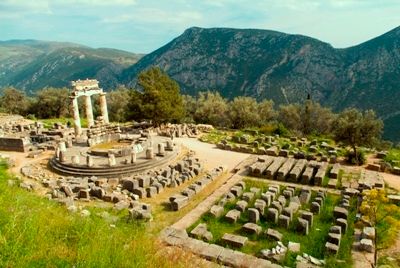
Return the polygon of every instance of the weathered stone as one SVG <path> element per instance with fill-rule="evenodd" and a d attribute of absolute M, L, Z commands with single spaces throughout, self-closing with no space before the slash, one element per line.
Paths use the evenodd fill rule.
<path fill-rule="evenodd" d="M 137 187 L 137 188 L 132 190 L 132 193 L 139 196 L 139 198 L 143 198 L 146 197 L 147 193 L 145 188 L 141 187 Z"/>
<path fill-rule="evenodd" d="M 278 221 L 278 225 L 281 227 L 288 229 L 289 227 L 290 222 L 290 218 L 287 216 L 281 214 L 280 216 L 279 214 Z"/>
<path fill-rule="evenodd" d="M 240 218 L 241 212 L 238 210 L 234 209 L 229 211 L 228 212 L 225 216 L 225 219 L 230 223 L 236 223 L 236 221 Z"/>
<path fill-rule="evenodd" d="M 283 236 L 279 231 L 269 228 L 268 228 L 266 233 L 267 237 L 273 239 L 277 241 L 281 241 L 283 237 Z"/>
<path fill-rule="evenodd" d="M 255 195 L 259 195 L 261 191 L 261 189 L 256 187 L 251 187 L 250 190 L 250 192 L 254 193 Z"/>
<path fill-rule="evenodd" d="M 131 192 L 132 192 L 134 188 L 135 189 L 139 187 L 139 183 L 138 180 L 132 179 L 127 179 L 123 180 L 122 184 L 122 188 L 125 189 L 126 189 Z"/>
<path fill-rule="evenodd" d="M 218 217 L 222 216 L 224 212 L 224 208 L 222 206 L 214 205 L 213 205 L 210 210 L 210 212 L 213 216 L 218 218 Z"/>
<path fill-rule="evenodd" d="M 257 223 L 260 219 L 260 215 L 259 211 L 255 208 L 250 208 L 248 209 L 249 217 L 249 221 L 252 223 Z"/>
<path fill-rule="evenodd" d="M 172 201 L 171 204 L 172 210 L 177 211 L 186 206 L 187 205 L 189 200 L 188 197 L 184 196 L 180 196 Z"/>
<path fill-rule="evenodd" d="M 293 210 L 291 208 L 287 207 L 285 207 L 282 211 L 282 215 L 284 215 L 290 218 L 288 219 L 291 221 L 293 218 Z"/>
<path fill-rule="evenodd" d="M 157 188 L 155 186 L 151 186 L 147 188 L 146 189 L 147 197 L 150 198 L 151 198 L 157 195 Z"/>
<path fill-rule="evenodd" d="M 341 227 L 337 225 L 333 225 L 335 226 L 331 226 L 329 230 L 329 233 L 333 233 L 341 235 Z"/>
<path fill-rule="evenodd" d="M 243 192 L 242 199 L 245 200 L 246 202 L 250 202 L 254 199 L 255 195 L 253 192 L 245 192 L 244 194 Z"/>
<path fill-rule="evenodd" d="M 303 189 L 300 194 L 299 199 L 301 203 L 301 204 L 305 205 L 303 204 L 308 204 L 310 200 L 311 196 L 311 191 L 309 190 Z"/>
<path fill-rule="evenodd" d="M 374 240 L 375 238 L 375 228 L 373 227 L 364 227 L 362 233 L 362 238 L 364 238 Z"/>
<path fill-rule="evenodd" d="M 145 188 L 149 186 L 150 184 L 150 177 L 148 176 L 143 176 L 138 179 L 139 182 L 139 186 Z"/>
<path fill-rule="evenodd" d="M 329 242 L 336 245 L 340 246 L 341 235 L 339 234 L 333 233 L 329 233 L 328 236 L 328 240 L 327 238 L 328 242 Z"/>
<path fill-rule="evenodd" d="M 267 218 L 268 220 L 273 222 L 276 223 L 278 222 L 279 211 L 275 208 L 268 208 L 267 213 Z"/>
<path fill-rule="evenodd" d="M 285 207 L 287 202 L 286 198 L 282 195 L 278 197 L 278 200 L 282 207 Z"/>
<path fill-rule="evenodd" d="M 233 186 L 230 190 L 230 192 L 234 195 L 236 196 L 234 197 L 240 197 L 242 195 L 243 191 L 243 189 L 241 187 L 237 186 Z"/>
<path fill-rule="evenodd" d="M 325 247 L 327 254 L 331 254 L 335 255 L 337 254 L 339 250 L 339 246 L 336 245 L 329 242 L 326 242 Z"/>
<path fill-rule="evenodd" d="M 304 235 L 308 235 L 309 229 L 309 225 L 308 221 L 302 218 L 298 218 L 298 223 L 297 228 L 298 232 L 299 232 Z"/>
<path fill-rule="evenodd" d="M 243 200 L 239 200 L 236 204 L 236 209 L 240 211 L 240 212 L 244 212 L 246 209 L 248 205 L 248 202 L 247 202 Z"/>
<path fill-rule="evenodd" d="M 243 231 L 250 234 L 260 234 L 262 230 L 261 226 L 258 225 L 254 223 L 247 223 L 243 225 L 242 228 Z"/>
<path fill-rule="evenodd" d="M 190 233 L 191 236 L 197 238 L 195 239 L 199 239 L 207 241 L 211 241 L 213 238 L 213 237 L 212 233 L 207 230 L 207 225 L 204 223 L 200 223 L 202 224 L 198 224 Z"/>
<path fill-rule="evenodd" d="M 267 206 L 267 205 L 266 201 L 265 201 L 261 199 L 256 199 L 255 204 L 254 202 L 254 207 L 259 210 L 260 214 L 263 215 L 264 215 L 265 211 L 265 209 Z"/>
<path fill-rule="evenodd" d="M 261 195 L 261 199 L 265 201 L 267 205 L 267 207 L 271 205 L 273 198 L 273 193 L 269 192 L 265 192 L 267 193 L 262 193 Z"/>
<path fill-rule="evenodd" d="M 333 214 L 335 218 L 342 218 L 347 219 L 348 215 L 348 210 L 344 208 L 336 206 L 334 209 Z"/>
<path fill-rule="evenodd" d="M 313 222 L 313 213 L 305 211 L 303 213 L 302 211 L 301 218 L 307 220 L 310 228 L 311 226 L 312 228 Z"/>
<path fill-rule="evenodd" d="M 360 244 L 360 249 L 364 251 L 366 251 L 371 253 L 375 252 L 374 251 L 373 241 L 371 239 L 367 239 L 363 238 L 365 239 L 361 239 Z"/>
<path fill-rule="evenodd" d="M 289 241 L 288 246 L 288 251 L 291 252 L 296 253 L 300 252 L 300 243 L 293 242 Z"/>
<path fill-rule="evenodd" d="M 231 246 L 239 248 L 244 246 L 248 239 L 247 237 L 225 233 L 222 238 L 222 241 L 226 243 Z"/>
<path fill-rule="evenodd" d="M 271 208 L 273 208 L 277 209 L 279 213 L 281 213 L 283 208 L 282 207 L 281 203 L 277 201 L 273 201 L 271 205 Z"/>
<path fill-rule="evenodd" d="M 321 206 L 316 202 L 312 202 L 311 204 L 310 211 L 314 214 L 319 214 L 320 212 Z"/>
<path fill-rule="evenodd" d="M 89 199 L 90 197 L 89 190 L 87 189 L 83 189 L 81 190 L 80 190 L 78 194 L 78 198 L 83 199 Z"/>
<path fill-rule="evenodd" d="M 347 220 L 342 218 L 337 218 L 336 221 L 336 225 L 340 226 L 341 228 L 341 232 L 344 233 L 346 232 L 347 228 Z"/>

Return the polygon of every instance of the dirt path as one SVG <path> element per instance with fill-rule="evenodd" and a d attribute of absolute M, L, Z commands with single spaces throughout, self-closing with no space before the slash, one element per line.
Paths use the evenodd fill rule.
<path fill-rule="evenodd" d="M 221 165 L 227 167 L 228 170 L 231 170 L 250 155 L 250 154 L 236 152 L 218 149 L 214 144 L 205 143 L 193 138 L 178 138 L 173 141 L 181 144 L 190 149 L 196 152 L 196 157 L 203 161 L 206 169 L 210 170 Z"/>

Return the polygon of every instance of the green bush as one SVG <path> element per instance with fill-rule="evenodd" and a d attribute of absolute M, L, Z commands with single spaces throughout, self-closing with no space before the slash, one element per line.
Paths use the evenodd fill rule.
<path fill-rule="evenodd" d="M 366 161 L 366 154 L 364 150 L 359 150 L 357 151 L 357 155 L 358 161 L 356 161 L 356 157 L 354 151 L 350 150 L 347 150 L 345 153 L 346 161 L 351 164 L 356 164 L 361 165 L 365 163 Z"/>

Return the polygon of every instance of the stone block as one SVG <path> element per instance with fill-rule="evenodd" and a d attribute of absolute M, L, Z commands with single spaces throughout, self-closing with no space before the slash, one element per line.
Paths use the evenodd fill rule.
<path fill-rule="evenodd" d="M 122 188 L 127 190 L 131 192 L 132 192 L 134 188 L 135 189 L 139 187 L 139 183 L 138 180 L 134 179 L 124 179 L 122 183 Z"/>
<path fill-rule="evenodd" d="M 222 238 L 222 241 L 227 244 L 233 247 L 239 248 L 244 246 L 248 239 L 247 237 L 225 233 Z"/>
<path fill-rule="evenodd" d="M 250 234 L 257 234 L 257 235 L 261 233 L 262 229 L 261 226 L 258 225 L 254 223 L 247 223 L 243 225 L 242 228 L 243 231 Z"/>
<path fill-rule="evenodd" d="M 309 225 L 308 221 L 302 218 L 298 218 L 297 231 L 304 235 L 308 235 L 309 229 Z"/>
<path fill-rule="evenodd" d="M 248 209 L 249 217 L 249 221 L 252 223 L 257 223 L 260 219 L 260 214 L 258 209 L 254 208 L 250 208 Z"/>
<path fill-rule="evenodd" d="M 347 220 L 342 218 L 337 218 L 336 221 L 336 225 L 340 226 L 341 228 L 341 232 L 344 233 L 346 232 L 347 228 Z"/>
<path fill-rule="evenodd" d="M 364 238 L 372 240 L 376 239 L 375 238 L 375 228 L 373 227 L 364 227 L 362 233 L 362 238 Z"/>
<path fill-rule="evenodd" d="M 157 188 L 155 186 L 151 186 L 147 188 L 146 189 L 147 197 L 150 198 L 151 198 L 157 195 Z"/>
<path fill-rule="evenodd" d="M 283 208 L 282 207 L 281 203 L 277 201 L 273 201 L 271 205 L 271 208 L 274 208 L 278 210 L 279 214 L 281 213 Z"/>
<path fill-rule="evenodd" d="M 224 212 L 224 208 L 222 206 L 214 205 L 213 205 L 210 210 L 210 212 L 213 216 L 218 218 L 218 217 L 222 216 Z"/>
<path fill-rule="evenodd" d="M 148 176 L 143 176 L 138 179 L 139 185 L 141 187 L 145 188 L 149 186 L 150 184 L 150 177 Z"/>
<path fill-rule="evenodd" d="M 290 218 L 287 216 L 281 214 L 280 216 L 279 214 L 278 221 L 278 225 L 281 227 L 288 229 L 289 227 L 290 222 Z"/>
<path fill-rule="evenodd" d="M 332 233 L 341 235 L 341 227 L 337 225 L 333 225 L 335 226 L 331 226 L 329 230 L 329 233 Z"/>
<path fill-rule="evenodd" d="M 301 213 L 301 218 L 307 220 L 310 228 L 311 226 L 312 228 L 313 222 L 313 213 L 305 211 Z"/>
<path fill-rule="evenodd" d="M 341 235 L 336 233 L 329 233 L 328 236 L 327 241 L 338 246 L 340 246 Z"/>
<path fill-rule="evenodd" d="M 288 244 L 288 251 L 291 252 L 296 253 L 300 252 L 301 247 L 300 243 L 293 242 L 289 241 Z"/>
<path fill-rule="evenodd" d="M 334 209 L 333 213 L 335 218 L 340 218 L 347 219 L 348 215 L 348 210 L 344 208 L 336 206 Z"/>
<path fill-rule="evenodd" d="M 243 200 L 239 200 L 236 204 L 236 209 L 240 211 L 240 212 L 244 212 L 246 209 L 248 205 L 248 202 L 247 202 Z"/>
<path fill-rule="evenodd" d="M 225 220 L 226 220 L 230 223 L 236 223 L 236 221 L 240 218 L 241 212 L 238 210 L 234 209 L 229 211 L 228 212 L 225 216 Z"/>
<path fill-rule="evenodd" d="M 268 208 L 267 212 L 267 216 L 266 214 L 268 220 L 272 222 L 277 223 L 278 221 L 279 211 L 275 208 Z"/>
<path fill-rule="evenodd" d="M 287 207 L 285 207 L 282 211 L 282 215 L 284 215 L 288 217 L 289 217 L 290 221 L 293 219 L 293 210 L 291 208 Z"/>
<path fill-rule="evenodd" d="M 137 188 L 132 190 L 132 193 L 139 196 L 139 198 L 143 198 L 146 197 L 147 193 L 145 189 L 146 188 L 140 187 Z"/>
<path fill-rule="evenodd" d="M 367 239 L 363 238 L 365 239 L 361 239 L 360 244 L 360 248 L 362 251 L 366 251 L 372 253 L 374 252 L 374 248 L 373 241 L 371 239 Z"/>
<path fill-rule="evenodd" d="M 319 205 L 317 202 L 312 202 L 311 204 L 310 211 L 314 214 L 319 214 L 321 209 L 320 203 Z"/>
<path fill-rule="evenodd" d="M 266 234 L 267 237 L 273 239 L 277 241 L 281 241 L 283 237 L 283 236 L 279 231 L 269 228 L 268 227 Z"/>
<path fill-rule="evenodd" d="M 261 215 L 264 215 L 265 211 L 265 209 L 267 206 L 267 205 L 266 201 L 265 201 L 261 199 L 256 199 L 254 205 L 255 208 L 259 211 Z"/>
<path fill-rule="evenodd" d="M 245 192 L 244 194 L 243 192 L 242 199 L 245 200 L 246 202 L 250 202 L 254 199 L 255 195 L 253 192 Z"/>
<path fill-rule="evenodd" d="M 233 186 L 230 190 L 231 193 L 235 195 L 235 197 L 240 197 L 242 195 L 243 191 L 243 189 L 241 187 L 237 186 Z"/>
<path fill-rule="evenodd" d="M 337 254 L 339 250 L 339 246 L 336 245 L 329 242 L 326 242 L 325 246 L 326 252 L 329 255 L 335 255 Z"/>
<path fill-rule="evenodd" d="M 311 192 L 312 191 L 303 189 L 300 194 L 299 199 L 302 205 L 307 204 L 309 203 L 311 196 Z"/>
<path fill-rule="evenodd" d="M 194 238 L 206 241 L 210 241 L 213 240 L 213 236 L 212 233 L 207 230 L 207 225 L 204 223 L 200 223 L 190 232 L 190 236 L 194 237 Z"/>
<path fill-rule="evenodd" d="M 177 211 L 184 207 L 188 204 L 189 198 L 185 196 L 181 196 L 181 197 L 174 199 L 172 203 L 171 201 L 171 206 L 172 210 Z"/>
<path fill-rule="evenodd" d="M 84 189 L 80 190 L 78 194 L 78 198 L 83 199 L 87 199 L 87 201 L 90 197 L 90 194 L 88 189 Z"/>

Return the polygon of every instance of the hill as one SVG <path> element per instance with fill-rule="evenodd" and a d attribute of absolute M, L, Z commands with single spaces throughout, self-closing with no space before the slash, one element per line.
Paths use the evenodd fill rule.
<path fill-rule="evenodd" d="M 104 48 L 95 49 L 85 46 L 72 43 L 52 42 L 33 40 L 10 40 L 10 41 L 0 41 L 0 87 L 13 86 L 24 90 L 31 94 L 36 90 L 48 86 L 61 87 L 69 85 L 69 81 L 77 79 L 88 78 L 86 77 L 99 79 L 103 88 L 108 89 L 116 87 L 119 83 L 118 78 L 123 69 L 137 62 L 141 55 L 131 53 L 119 50 Z"/>
<path fill-rule="evenodd" d="M 183 92 L 192 95 L 201 90 L 217 90 L 224 96 L 230 99 L 241 95 L 251 96 L 260 99 L 267 98 L 272 99 L 278 104 L 302 102 L 310 91 L 313 99 L 338 111 L 346 107 L 373 108 L 385 122 L 385 138 L 400 142 L 400 107 L 398 103 L 400 96 L 400 48 L 400 27 L 364 43 L 345 49 L 336 49 L 329 44 L 307 36 L 287 34 L 268 30 L 216 28 L 207 29 L 194 27 L 188 29 L 181 35 L 159 49 L 145 56 L 135 64 L 124 71 L 121 76 L 121 81 L 135 87 L 137 75 L 143 70 L 155 65 L 163 69 L 180 84 Z"/>

